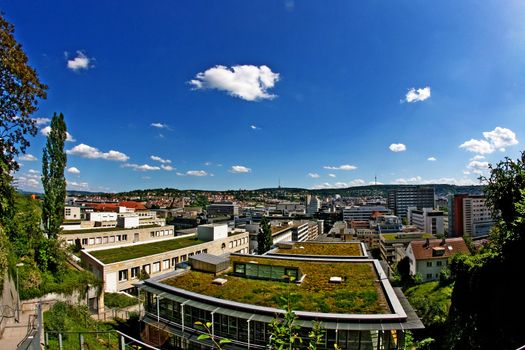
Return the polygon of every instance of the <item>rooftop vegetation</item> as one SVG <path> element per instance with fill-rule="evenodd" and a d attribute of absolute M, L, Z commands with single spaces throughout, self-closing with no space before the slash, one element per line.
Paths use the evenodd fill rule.
<path fill-rule="evenodd" d="M 389 233 L 387 234 L 382 234 L 383 238 L 386 240 L 407 239 L 409 239 L 413 237 L 418 237 L 413 239 L 418 239 L 435 238 L 432 234 L 428 233 L 422 233 L 424 234 L 418 233 Z M 401 235 L 400 239 L 397 235 Z"/>
<path fill-rule="evenodd" d="M 361 248 L 359 243 L 316 243 L 303 242 L 294 244 L 291 249 L 283 248 L 279 248 L 276 253 L 285 254 L 310 255 L 325 255 L 348 256 L 362 256 Z"/>
<path fill-rule="evenodd" d="M 164 283 L 186 290 L 222 299 L 262 306 L 281 308 L 283 296 L 287 300 L 289 292 L 293 310 L 303 311 L 360 314 L 390 313 L 387 301 L 382 291 L 378 277 L 371 263 L 361 263 L 311 262 L 276 259 L 234 256 L 231 261 L 244 262 L 256 261 L 260 264 L 268 264 L 299 268 L 302 274 L 306 274 L 304 281 L 300 284 L 277 281 L 259 280 L 229 275 L 223 275 L 228 281 L 225 285 L 219 286 L 212 284 L 215 275 L 196 271 L 192 271 L 167 279 Z M 330 283 L 329 279 L 333 276 L 343 277 L 343 283 Z"/>
<path fill-rule="evenodd" d="M 94 251 L 88 252 L 93 256 L 102 262 L 106 264 L 122 261 L 129 260 L 151 255 L 159 254 L 203 243 L 206 241 L 199 240 L 195 237 L 186 237 L 184 238 L 178 238 L 151 243 L 134 245 L 110 249 Z"/>

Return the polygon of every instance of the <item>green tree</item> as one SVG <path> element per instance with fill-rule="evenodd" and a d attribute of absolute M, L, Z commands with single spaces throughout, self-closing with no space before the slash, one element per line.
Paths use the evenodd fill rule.
<path fill-rule="evenodd" d="M 37 132 L 36 121 L 30 117 L 37 109 L 39 99 L 45 99 L 47 86 L 41 83 L 36 72 L 28 63 L 28 59 L 21 46 L 14 37 L 14 26 L 5 20 L 0 12 L 0 140 L 0 221 L 4 223 L 9 220 L 13 214 L 14 192 L 12 186 L 12 178 L 11 173 L 19 169 L 19 165 L 14 157 L 24 153 L 30 144 L 27 138 L 28 135 L 35 136 Z"/>
<path fill-rule="evenodd" d="M 258 254 L 263 254 L 270 250 L 273 243 L 271 228 L 269 221 L 265 216 L 261 221 L 259 231 L 257 237 L 258 246 L 257 250 Z"/>
<path fill-rule="evenodd" d="M 55 113 L 51 122 L 51 129 L 47 138 L 46 147 L 44 148 L 42 160 L 42 180 L 44 191 L 44 198 L 42 218 L 44 223 L 45 229 L 49 237 L 54 237 L 59 233 L 61 225 L 64 219 L 64 205 L 66 194 L 66 182 L 64 174 L 64 170 L 66 166 L 67 158 L 64 149 L 64 144 L 67 135 L 66 126 L 62 113 L 58 114 Z"/>

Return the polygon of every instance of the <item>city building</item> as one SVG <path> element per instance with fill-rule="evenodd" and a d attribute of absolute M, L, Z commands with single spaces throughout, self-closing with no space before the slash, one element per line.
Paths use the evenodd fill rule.
<path fill-rule="evenodd" d="M 207 206 L 207 214 L 210 216 L 229 216 L 231 217 L 240 215 L 239 214 L 239 208 L 236 202 L 219 202 L 217 203 L 213 203 Z"/>
<path fill-rule="evenodd" d="M 449 197 L 449 215 L 448 219 L 449 231 L 449 236 L 456 237 L 464 235 L 474 237 L 479 237 L 488 235 L 494 223 L 490 209 L 486 205 L 486 198 L 483 196 L 478 196 L 463 194 L 457 194 Z"/>
<path fill-rule="evenodd" d="M 381 234 L 379 238 L 379 246 L 382 260 L 386 261 L 390 263 L 394 262 L 395 251 L 396 247 L 401 247 L 406 248 L 411 241 L 424 239 L 428 238 L 430 239 L 436 237 L 429 233 L 419 232 L 400 232 L 396 233 L 389 233 Z"/>
<path fill-rule="evenodd" d="M 380 205 L 374 205 L 372 206 L 357 206 L 347 207 L 343 209 L 343 220 L 348 222 L 354 220 L 362 221 L 371 219 L 372 214 L 376 212 L 384 215 L 388 215 L 393 212 L 389 209 Z"/>
<path fill-rule="evenodd" d="M 310 216 L 314 215 L 318 212 L 321 207 L 321 202 L 317 196 L 315 196 L 307 195 L 306 200 L 306 214 Z"/>
<path fill-rule="evenodd" d="M 414 185 L 410 186 L 406 186 L 400 186 L 388 192 L 387 204 L 388 208 L 392 209 L 396 215 L 403 219 L 406 219 L 408 214 L 408 208 L 413 207 L 420 209 L 423 208 L 435 208 L 435 191 L 433 186 L 422 186 Z"/>
<path fill-rule="evenodd" d="M 73 220 L 77 221 L 81 220 L 81 208 L 77 206 L 65 206 L 64 209 L 64 220 Z"/>
<path fill-rule="evenodd" d="M 272 244 L 274 245 L 280 242 L 287 241 L 295 241 L 300 242 L 316 238 L 319 233 L 319 221 L 299 220 L 273 220 L 270 222 L 272 233 Z M 245 225 L 245 229 L 250 232 L 250 253 L 257 252 L 257 247 L 258 245 L 257 238 L 260 228 L 259 222 Z"/>
<path fill-rule="evenodd" d="M 186 262 L 192 256 L 203 253 L 215 255 L 222 255 L 232 253 L 239 253 L 244 254 L 248 253 L 249 243 L 249 234 L 244 230 L 228 231 L 224 236 L 224 228 L 228 226 L 224 224 L 211 229 L 206 228 L 197 232 L 197 235 L 188 235 L 175 238 L 171 237 L 151 243 L 129 244 L 110 249 L 101 249 L 81 250 L 81 260 L 84 265 L 95 274 L 95 276 L 104 282 L 104 292 L 134 291 L 133 283 L 138 283 L 140 276 L 149 276 L 153 277 L 174 270 L 179 263 Z"/>
<path fill-rule="evenodd" d="M 459 236 L 458 238 L 440 239 L 431 239 L 411 241 L 406 250 L 406 256 L 409 260 L 410 264 L 410 275 L 420 274 L 423 282 L 438 280 L 442 269 L 448 267 L 448 259 L 452 256 L 458 253 L 470 254 L 468 248 L 463 239 Z"/>
<path fill-rule="evenodd" d="M 267 349 L 270 333 L 269 323 L 277 317 L 283 317 L 284 312 L 279 296 L 286 298 L 291 292 L 297 299 L 293 306 L 299 328 L 298 335 L 306 340 L 316 321 L 321 323 L 325 332 L 317 349 L 334 349 L 334 344 L 343 349 L 405 349 L 405 331 L 423 328 L 422 324 L 399 288 L 392 288 L 378 261 L 355 255 L 345 256 L 341 252 L 347 243 L 331 244 L 318 244 L 320 251 L 308 246 L 287 248 L 278 248 L 288 251 L 295 249 L 297 254 L 254 256 L 230 255 L 228 267 L 221 258 L 214 267 L 212 259 L 206 259 L 207 264 L 202 269 L 195 266 L 188 270 L 176 270 L 170 273 L 143 281 L 138 287 L 145 298 L 144 328 L 141 334 L 143 341 L 161 349 L 212 349 L 215 345 L 209 340 L 198 336 L 204 332 L 195 322 L 210 323 L 210 331 L 218 340 L 228 339 L 227 349 Z M 305 350 L 309 342 L 304 342 L 296 347 Z M 326 257 L 327 252 L 338 256 Z M 308 255 L 301 255 L 304 250 Z"/>
<path fill-rule="evenodd" d="M 444 235 L 445 231 L 444 220 L 445 217 L 444 212 L 436 210 L 432 208 L 422 208 L 424 209 L 408 208 L 408 223 L 416 226 L 418 230 L 436 235 Z"/>

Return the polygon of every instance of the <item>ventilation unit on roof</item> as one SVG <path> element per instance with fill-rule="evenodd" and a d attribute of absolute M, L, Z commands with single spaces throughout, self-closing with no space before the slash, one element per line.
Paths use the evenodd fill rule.
<path fill-rule="evenodd" d="M 227 279 L 221 278 L 217 278 L 213 280 L 212 283 L 218 285 L 222 286 L 223 285 L 227 282 Z"/>
<path fill-rule="evenodd" d="M 334 276 L 330 277 L 330 278 L 329 282 L 334 283 L 342 283 L 342 278 L 338 276 Z"/>

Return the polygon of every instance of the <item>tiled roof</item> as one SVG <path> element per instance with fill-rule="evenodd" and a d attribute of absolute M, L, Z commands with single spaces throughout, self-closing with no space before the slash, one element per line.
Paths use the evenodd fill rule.
<path fill-rule="evenodd" d="M 464 238 L 458 237 L 460 238 L 450 238 L 443 242 L 443 240 L 439 239 L 428 240 L 428 244 L 426 240 L 411 241 L 410 245 L 416 260 L 439 259 L 447 258 L 457 253 L 469 253 L 468 248 L 463 239 Z M 438 252 L 441 251 L 437 256 L 434 252 Z"/>

